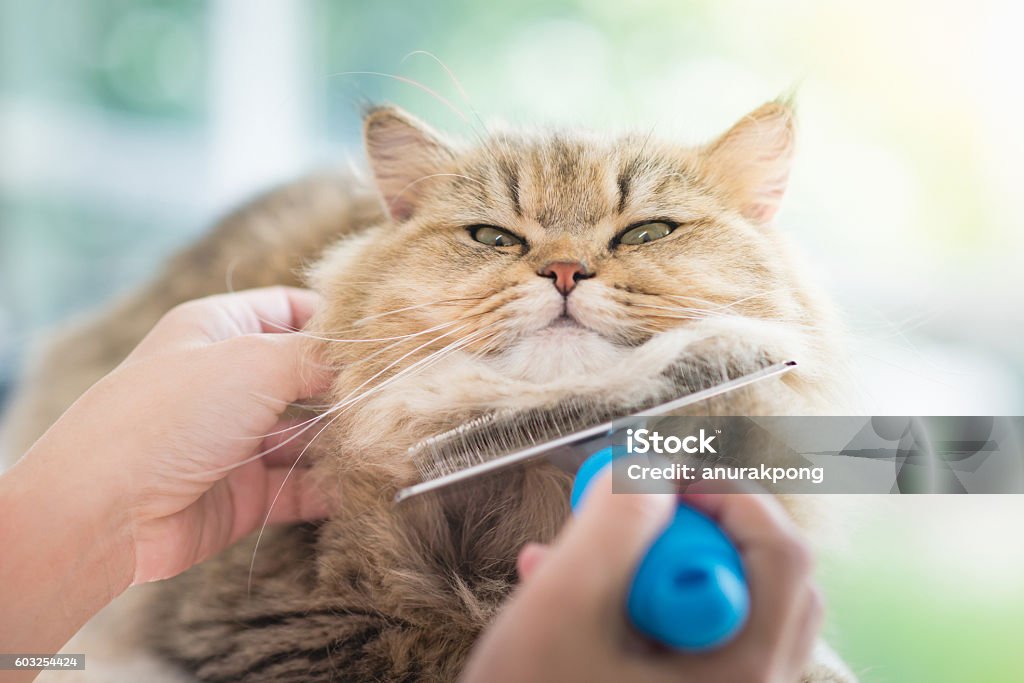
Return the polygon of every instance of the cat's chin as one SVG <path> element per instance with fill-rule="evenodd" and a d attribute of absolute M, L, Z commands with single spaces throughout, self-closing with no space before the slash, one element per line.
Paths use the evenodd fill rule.
<path fill-rule="evenodd" d="M 622 361 L 626 350 L 603 336 L 567 318 L 559 318 L 547 326 L 520 339 L 496 359 L 496 369 L 502 374 L 519 380 L 541 384 L 551 382 L 553 378 L 580 376 L 604 372 L 611 364 Z"/>

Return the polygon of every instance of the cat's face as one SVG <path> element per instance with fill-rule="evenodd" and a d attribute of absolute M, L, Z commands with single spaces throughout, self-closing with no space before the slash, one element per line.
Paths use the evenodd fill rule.
<path fill-rule="evenodd" d="M 471 144 L 449 143 L 409 116 L 394 109 L 377 109 L 368 114 L 365 134 L 371 166 L 390 221 L 343 245 L 319 267 L 317 281 L 332 307 L 320 326 L 327 335 L 380 340 L 363 344 L 340 344 L 332 350 L 339 363 L 359 363 L 372 384 L 404 370 L 411 374 L 456 358 L 485 365 L 500 376 L 537 383 L 582 380 L 581 376 L 612 372 L 638 350 L 671 331 L 700 328 L 705 336 L 758 334 L 736 321 L 763 323 L 800 331 L 815 321 L 815 312 L 789 264 L 784 245 L 771 221 L 788 176 L 793 140 L 791 111 L 774 102 L 758 109 L 709 146 L 686 147 L 639 135 L 606 139 L 567 133 L 495 134 Z"/>

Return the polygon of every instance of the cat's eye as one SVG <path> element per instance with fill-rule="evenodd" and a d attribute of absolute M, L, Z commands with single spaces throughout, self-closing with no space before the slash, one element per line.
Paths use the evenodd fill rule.
<path fill-rule="evenodd" d="M 489 246 L 496 247 L 502 247 L 515 246 L 523 244 L 522 239 L 507 231 L 493 226 L 473 226 L 469 231 L 472 238 L 476 241 Z"/>
<path fill-rule="evenodd" d="M 639 245 L 663 238 L 670 234 L 677 227 L 669 223 L 658 221 L 643 224 L 632 228 L 623 233 L 618 239 L 618 243 L 629 245 Z"/>

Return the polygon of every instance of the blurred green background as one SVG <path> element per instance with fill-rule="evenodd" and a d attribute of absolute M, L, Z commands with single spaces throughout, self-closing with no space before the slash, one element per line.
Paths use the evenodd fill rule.
<path fill-rule="evenodd" d="M 358 107 L 366 101 L 390 100 L 457 134 L 466 126 L 430 93 L 384 74 L 416 80 L 465 111 L 477 110 L 485 120 L 643 130 L 689 142 L 707 139 L 761 102 L 797 88 L 801 128 L 800 157 L 780 223 L 805 247 L 821 279 L 844 307 L 851 330 L 864 412 L 874 414 L 1021 414 L 1024 407 L 1024 267 L 1019 201 L 1024 153 L 1022 8 L 1014 2 L 781 1 L 771 2 L 641 0 L 348 2 L 269 0 L 161 1 L 151 0 L 0 0 L 0 402 L 21 363 L 57 320 L 95 306 L 145 278 L 170 252 L 202 231 L 215 216 L 262 188 L 323 164 L 360 163 Z M 1024 508 L 1016 497 L 894 499 L 860 506 L 833 535 L 838 549 L 822 558 L 834 644 L 867 681 L 1024 681 L 1024 557 L 1019 530 Z"/>

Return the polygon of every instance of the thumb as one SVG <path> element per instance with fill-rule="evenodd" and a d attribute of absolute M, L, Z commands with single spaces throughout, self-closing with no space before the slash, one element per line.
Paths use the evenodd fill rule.
<path fill-rule="evenodd" d="M 536 580 L 561 581 L 564 589 L 571 591 L 581 604 L 589 604 L 602 613 L 611 608 L 620 613 L 633 574 L 643 554 L 657 535 L 668 523 L 675 508 L 676 495 L 669 493 L 633 493 L 612 491 L 612 467 L 608 468 L 590 484 L 580 515 L 571 521 L 536 571 Z"/>

